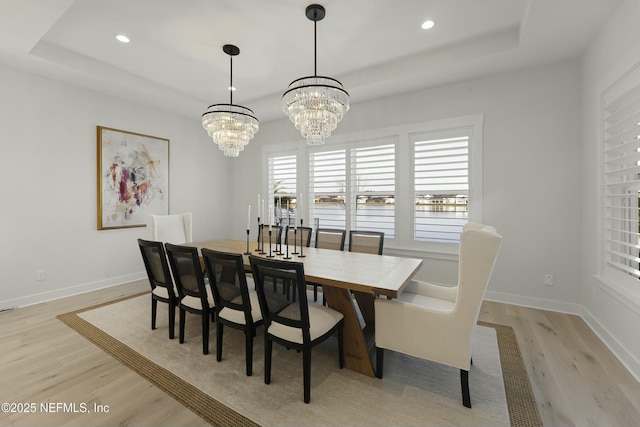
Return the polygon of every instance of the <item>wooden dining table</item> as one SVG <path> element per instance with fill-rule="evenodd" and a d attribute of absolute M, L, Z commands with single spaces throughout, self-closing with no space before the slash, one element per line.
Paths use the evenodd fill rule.
<path fill-rule="evenodd" d="M 344 317 L 344 342 L 345 366 L 349 369 L 373 377 L 375 376 L 370 350 L 373 345 L 375 326 L 374 301 L 375 297 L 396 298 L 423 264 L 421 259 L 303 247 L 304 257 L 292 254 L 294 247 L 289 245 L 290 261 L 303 263 L 306 281 L 322 285 L 325 298 L 328 306 L 342 313 Z M 250 271 L 249 257 L 245 254 L 248 242 L 240 240 L 220 239 L 191 243 L 192 246 L 226 252 L 244 254 L 245 270 Z M 256 256 L 269 256 L 269 245 L 264 246 L 266 254 L 262 255 L 257 250 L 257 242 L 249 242 L 249 252 Z M 286 255 L 275 255 L 276 246 L 272 244 L 271 251 L 272 259 L 282 260 Z M 362 329 L 357 312 L 358 308 L 363 318 L 366 326 Z M 286 247 L 282 244 L 282 252 L 286 252 Z"/>

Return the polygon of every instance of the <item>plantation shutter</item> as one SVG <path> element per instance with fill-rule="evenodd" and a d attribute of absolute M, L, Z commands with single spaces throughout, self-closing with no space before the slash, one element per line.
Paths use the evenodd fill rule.
<path fill-rule="evenodd" d="M 355 219 L 352 229 L 363 231 L 379 231 L 384 232 L 386 238 L 395 238 L 395 180 L 396 176 L 395 165 L 395 144 L 386 144 L 377 146 L 351 149 L 351 200 L 355 202 Z"/>
<path fill-rule="evenodd" d="M 346 165 L 346 149 L 332 151 L 314 152 L 309 154 L 309 163 L 311 195 L 310 214 L 314 221 L 313 227 L 342 229 L 346 229 L 346 207 L 345 203 L 346 191 Z"/>
<path fill-rule="evenodd" d="M 604 256 L 607 267 L 634 279 L 640 277 L 639 236 L 640 154 L 640 78 L 637 71 L 611 88 L 604 96 L 603 129 L 604 228 Z"/>
<path fill-rule="evenodd" d="M 461 230 L 468 219 L 469 187 L 469 134 L 464 130 L 412 135 L 413 148 L 414 188 L 414 239 L 418 241 L 427 241 L 455 243 L 459 242 Z"/>
<path fill-rule="evenodd" d="M 295 219 L 295 207 L 294 202 L 296 198 L 296 178 L 297 168 L 296 155 L 287 155 L 283 156 L 271 157 L 268 160 L 268 186 L 271 196 L 268 200 L 268 209 L 271 214 L 272 224 L 276 224 L 287 225 L 288 221 L 292 226 Z M 268 223 L 269 219 L 269 213 L 264 213 L 268 218 L 262 219 L 263 223 Z M 287 201 L 289 201 L 290 211 L 286 211 Z M 279 202 L 281 206 L 279 210 L 278 207 Z"/>

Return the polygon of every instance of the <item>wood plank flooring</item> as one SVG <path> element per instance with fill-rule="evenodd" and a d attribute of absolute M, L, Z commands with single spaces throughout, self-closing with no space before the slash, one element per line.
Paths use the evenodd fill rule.
<path fill-rule="evenodd" d="M 0 313 L 0 403 L 9 402 L 16 405 L 34 403 L 38 405 L 36 413 L 0 413 L 0 426 L 33 426 L 46 425 L 69 426 L 184 426 L 205 425 L 203 420 L 99 349 L 56 319 L 56 315 L 148 290 L 146 280 Z M 515 330 L 543 422 L 547 426 L 640 426 L 640 385 L 581 319 L 575 316 L 486 301 L 481 308 L 480 320 L 512 326 Z M 45 413 L 39 407 L 43 403 L 53 409 L 64 403 L 75 404 L 77 412 L 62 411 Z M 104 412 L 94 412 L 101 404 Z M 82 402 L 88 412 L 83 412 Z"/>
<path fill-rule="evenodd" d="M 579 316 L 570 315 L 493 302 L 484 301 L 481 309 L 480 320 L 511 326 L 515 331 L 544 426 L 640 426 L 640 384 L 635 379 Z"/>

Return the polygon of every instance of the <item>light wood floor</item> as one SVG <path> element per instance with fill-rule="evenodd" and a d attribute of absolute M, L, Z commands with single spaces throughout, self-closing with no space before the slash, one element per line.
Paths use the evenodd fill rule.
<path fill-rule="evenodd" d="M 12 409 L 24 409 L 24 404 L 36 403 L 36 413 L 0 413 L 0 426 L 35 426 L 46 425 L 69 426 L 184 426 L 204 425 L 204 421 L 146 381 L 103 352 L 56 319 L 56 315 L 148 290 L 146 280 L 0 313 L 0 401 L 14 404 Z M 538 405 L 545 426 L 640 426 L 640 385 L 579 317 L 485 301 L 480 314 L 480 320 L 512 326 L 516 333 Z M 79 413 L 67 412 L 56 404 L 75 404 Z M 60 408 L 58 413 L 44 413 L 40 404 L 48 404 L 51 409 Z M 94 405 L 108 405 L 108 412 L 94 413 Z M 86 404 L 85 414 L 81 403 Z"/>

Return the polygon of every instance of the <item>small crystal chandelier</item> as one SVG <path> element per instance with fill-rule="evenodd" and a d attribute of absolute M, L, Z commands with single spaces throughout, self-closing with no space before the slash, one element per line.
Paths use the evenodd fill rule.
<path fill-rule="evenodd" d="M 290 84 L 288 89 L 283 95 L 283 110 L 310 145 L 316 145 L 323 144 L 325 140 L 337 126 L 349 108 L 349 95 L 338 80 L 323 76 L 317 76 L 317 38 L 316 23 L 325 17 L 325 10 L 323 6 L 313 3 L 306 8 L 306 17 L 314 22 L 314 76 L 305 77 L 295 80 Z"/>
<path fill-rule="evenodd" d="M 225 156 L 232 157 L 238 157 L 240 153 L 258 131 L 259 127 L 259 123 L 252 110 L 242 106 L 233 104 L 233 92 L 235 89 L 233 86 L 233 57 L 240 53 L 239 48 L 233 45 L 223 45 L 223 51 L 230 56 L 230 100 L 229 104 L 216 104 L 209 106 L 207 110 L 202 116 L 202 124 L 207 133 L 224 153 Z"/>

